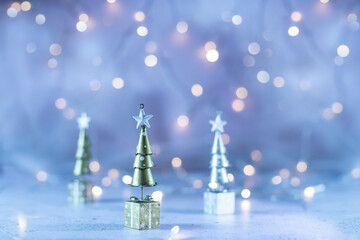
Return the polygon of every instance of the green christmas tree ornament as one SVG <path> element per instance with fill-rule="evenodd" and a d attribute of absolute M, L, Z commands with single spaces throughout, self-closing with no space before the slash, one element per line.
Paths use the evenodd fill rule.
<path fill-rule="evenodd" d="M 234 213 L 235 209 L 235 192 L 229 191 L 229 180 L 228 176 L 227 169 L 230 166 L 226 154 L 226 149 L 222 139 L 221 134 L 224 133 L 224 125 L 226 125 L 226 121 L 221 121 L 221 115 L 222 113 L 218 111 L 215 120 L 211 120 L 209 121 L 212 126 L 211 132 L 215 132 L 214 140 L 211 152 L 210 169 L 211 169 L 210 176 L 209 188 L 204 192 L 204 212 L 211 214 L 229 214 Z"/>
<path fill-rule="evenodd" d="M 77 149 L 75 156 L 76 158 L 75 166 L 73 172 L 76 179 L 69 184 L 69 202 L 79 204 L 93 201 L 92 191 L 93 183 L 87 178 L 91 173 L 89 167 L 89 160 L 91 156 L 90 151 L 90 141 L 87 132 L 89 125 L 90 119 L 87 114 L 83 112 L 80 118 L 77 119 L 79 127 L 79 135 Z"/>
<path fill-rule="evenodd" d="M 144 109 L 144 105 L 141 103 L 139 115 L 133 117 L 137 122 L 136 128 L 142 127 L 141 128 L 138 144 L 136 149 L 135 158 L 133 165 L 134 171 L 130 186 L 137 187 L 141 186 L 141 196 L 139 200 L 137 197 L 131 197 L 130 200 L 125 202 L 125 226 L 130 228 L 139 229 L 143 229 L 156 228 L 160 227 L 160 202 L 154 201 L 150 195 L 143 197 L 143 187 L 149 187 L 156 186 L 157 184 L 154 179 L 151 170 L 154 166 L 151 156 L 153 154 L 147 133 L 147 128 L 150 128 L 149 120 L 154 116 L 152 115 L 146 115 Z"/>

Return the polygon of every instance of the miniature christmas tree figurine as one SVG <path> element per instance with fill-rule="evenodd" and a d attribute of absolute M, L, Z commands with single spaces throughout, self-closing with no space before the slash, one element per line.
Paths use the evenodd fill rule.
<path fill-rule="evenodd" d="M 160 202 L 154 201 L 150 195 L 143 197 L 143 187 L 151 187 L 157 185 L 152 175 L 151 169 L 154 165 L 151 158 L 152 152 L 148 137 L 146 128 L 150 128 L 149 120 L 154 116 L 150 115 L 146 115 L 144 111 L 144 105 L 141 103 L 139 116 L 132 116 L 137 122 L 137 129 L 140 125 L 141 129 L 138 145 L 136 149 L 135 160 L 133 165 L 134 171 L 131 184 L 129 185 L 136 187 L 141 186 L 141 195 L 140 200 L 135 197 L 131 197 L 130 200 L 125 202 L 125 226 L 130 228 L 141 229 L 157 228 L 160 227 Z"/>
<path fill-rule="evenodd" d="M 85 114 L 87 113 L 82 113 L 81 117 L 77 119 L 79 126 L 80 131 L 78 141 L 78 145 L 76 153 L 76 160 L 74 169 L 73 173 L 76 179 L 69 184 L 69 201 L 76 204 L 89 202 L 93 202 L 92 191 L 93 183 L 87 179 L 87 176 L 91 174 L 89 167 L 89 163 L 88 162 L 91 157 L 89 147 L 90 149 L 90 143 L 89 138 L 87 134 L 87 130 L 89 126 L 90 118 Z"/>
<path fill-rule="evenodd" d="M 226 156 L 226 149 L 223 142 L 221 135 L 224 131 L 224 125 L 226 125 L 226 121 L 221 121 L 221 112 L 217 112 L 216 119 L 209 121 L 212 126 L 211 132 L 215 132 L 215 135 L 211 153 L 212 153 L 212 157 L 210 163 L 211 172 L 210 179 L 209 188 L 204 194 L 204 212 L 211 214 L 227 214 L 234 213 L 235 209 L 235 193 L 228 190 L 229 179 L 226 168 L 230 166 Z"/>

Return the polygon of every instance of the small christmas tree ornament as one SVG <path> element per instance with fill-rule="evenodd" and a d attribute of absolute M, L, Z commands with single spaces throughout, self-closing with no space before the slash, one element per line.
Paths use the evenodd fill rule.
<path fill-rule="evenodd" d="M 221 121 L 221 112 L 217 112 L 216 120 L 211 120 L 209 121 L 212 126 L 211 132 L 215 132 L 215 135 L 211 153 L 212 155 L 210 165 L 211 170 L 209 187 L 204 193 L 204 212 L 210 214 L 231 214 L 235 212 L 235 192 L 229 191 L 228 185 L 230 181 L 229 180 L 226 168 L 230 167 L 226 155 L 226 149 L 223 142 L 221 135 L 224 131 L 224 125 L 226 125 L 226 121 Z"/>
<path fill-rule="evenodd" d="M 140 104 L 140 112 L 138 116 L 132 116 L 137 122 L 136 128 L 142 127 L 141 128 L 140 136 L 136 150 L 135 159 L 133 166 L 134 170 L 132 181 L 130 185 L 134 187 L 141 186 L 141 195 L 140 199 L 132 196 L 129 201 L 125 201 L 125 227 L 137 229 L 141 229 L 160 228 L 160 202 L 154 201 L 150 195 L 143 197 L 143 187 L 151 187 L 157 185 L 152 175 L 151 169 L 154 165 L 151 158 L 152 152 L 148 137 L 146 128 L 150 128 L 149 120 L 154 116 L 150 115 L 146 115 L 144 111 L 144 105 Z"/>
<path fill-rule="evenodd" d="M 93 201 L 92 191 L 93 183 L 87 178 L 91 173 L 89 167 L 89 160 L 91 156 L 89 148 L 90 148 L 90 143 L 89 138 L 87 134 L 87 130 L 89 126 L 90 119 L 86 113 L 82 113 L 81 117 L 77 119 L 80 131 L 78 140 L 78 144 L 76 154 L 76 160 L 74 169 L 73 173 L 75 177 L 73 181 L 69 183 L 69 194 L 68 198 L 69 202 L 76 204 L 80 204 Z"/>

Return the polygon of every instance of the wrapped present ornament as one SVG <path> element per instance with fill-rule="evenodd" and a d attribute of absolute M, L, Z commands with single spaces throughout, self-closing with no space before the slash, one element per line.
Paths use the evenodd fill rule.
<path fill-rule="evenodd" d="M 210 164 L 211 173 L 210 174 L 210 180 L 209 187 L 204 193 L 204 212 L 210 214 L 231 214 L 235 212 L 235 192 L 230 191 L 228 186 L 230 181 L 229 180 L 226 167 L 227 168 L 230 166 L 226 156 L 226 149 L 223 142 L 221 135 L 224 131 L 224 126 L 227 122 L 221 120 L 221 112 L 217 112 L 216 120 L 211 120 L 212 127 L 211 131 L 216 133 L 215 135 L 211 153 L 212 153 Z"/>
<path fill-rule="evenodd" d="M 90 181 L 89 176 L 91 173 L 89 167 L 89 160 L 91 156 L 90 151 L 90 143 L 89 138 L 87 134 L 87 130 L 89 126 L 90 118 L 85 114 L 87 113 L 82 113 L 81 117 L 77 119 L 79 126 L 80 131 L 79 135 L 77 148 L 76 155 L 76 160 L 74 169 L 73 173 L 75 177 L 74 181 L 69 183 L 69 193 L 68 200 L 72 203 L 79 204 L 93 201 L 92 191 L 93 183 Z"/>
<path fill-rule="evenodd" d="M 133 197 L 131 198 L 134 200 L 126 201 L 125 204 L 125 227 L 127 227 L 141 230 L 143 229 L 160 228 L 160 202 L 154 201 L 149 195 L 142 201 Z"/>
<path fill-rule="evenodd" d="M 141 187 L 141 198 L 131 197 L 130 200 L 125 202 L 125 226 L 130 228 L 139 229 L 147 229 L 160 227 L 160 202 L 155 201 L 149 196 L 143 199 L 143 188 L 155 186 L 157 185 L 152 175 L 151 169 L 154 165 L 151 158 L 152 152 L 147 133 L 146 128 L 150 128 L 149 120 L 153 115 L 146 115 L 144 111 L 144 105 L 141 103 L 139 116 L 132 116 L 137 122 L 137 128 L 141 127 L 140 135 L 137 147 L 133 166 L 134 170 L 132 181 L 130 185 L 134 187 Z"/>

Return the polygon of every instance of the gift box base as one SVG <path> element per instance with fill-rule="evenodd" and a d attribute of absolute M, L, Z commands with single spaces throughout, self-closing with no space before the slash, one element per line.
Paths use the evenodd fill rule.
<path fill-rule="evenodd" d="M 141 201 L 135 202 L 137 201 L 125 201 L 125 227 L 141 230 L 147 229 L 158 228 L 160 227 L 160 202 L 154 201 L 149 202 Z"/>
<path fill-rule="evenodd" d="M 86 180 L 82 180 L 76 179 L 75 180 L 69 183 L 68 188 L 69 186 L 69 191 L 68 200 L 70 203 L 77 204 L 81 204 L 91 202 L 93 201 L 92 189 L 94 185 L 93 184 L 92 182 Z"/>
<path fill-rule="evenodd" d="M 220 215 L 223 214 L 233 214 L 235 211 L 235 192 L 227 191 L 229 192 L 215 192 L 208 191 L 204 192 L 204 212 L 208 214 Z"/>

